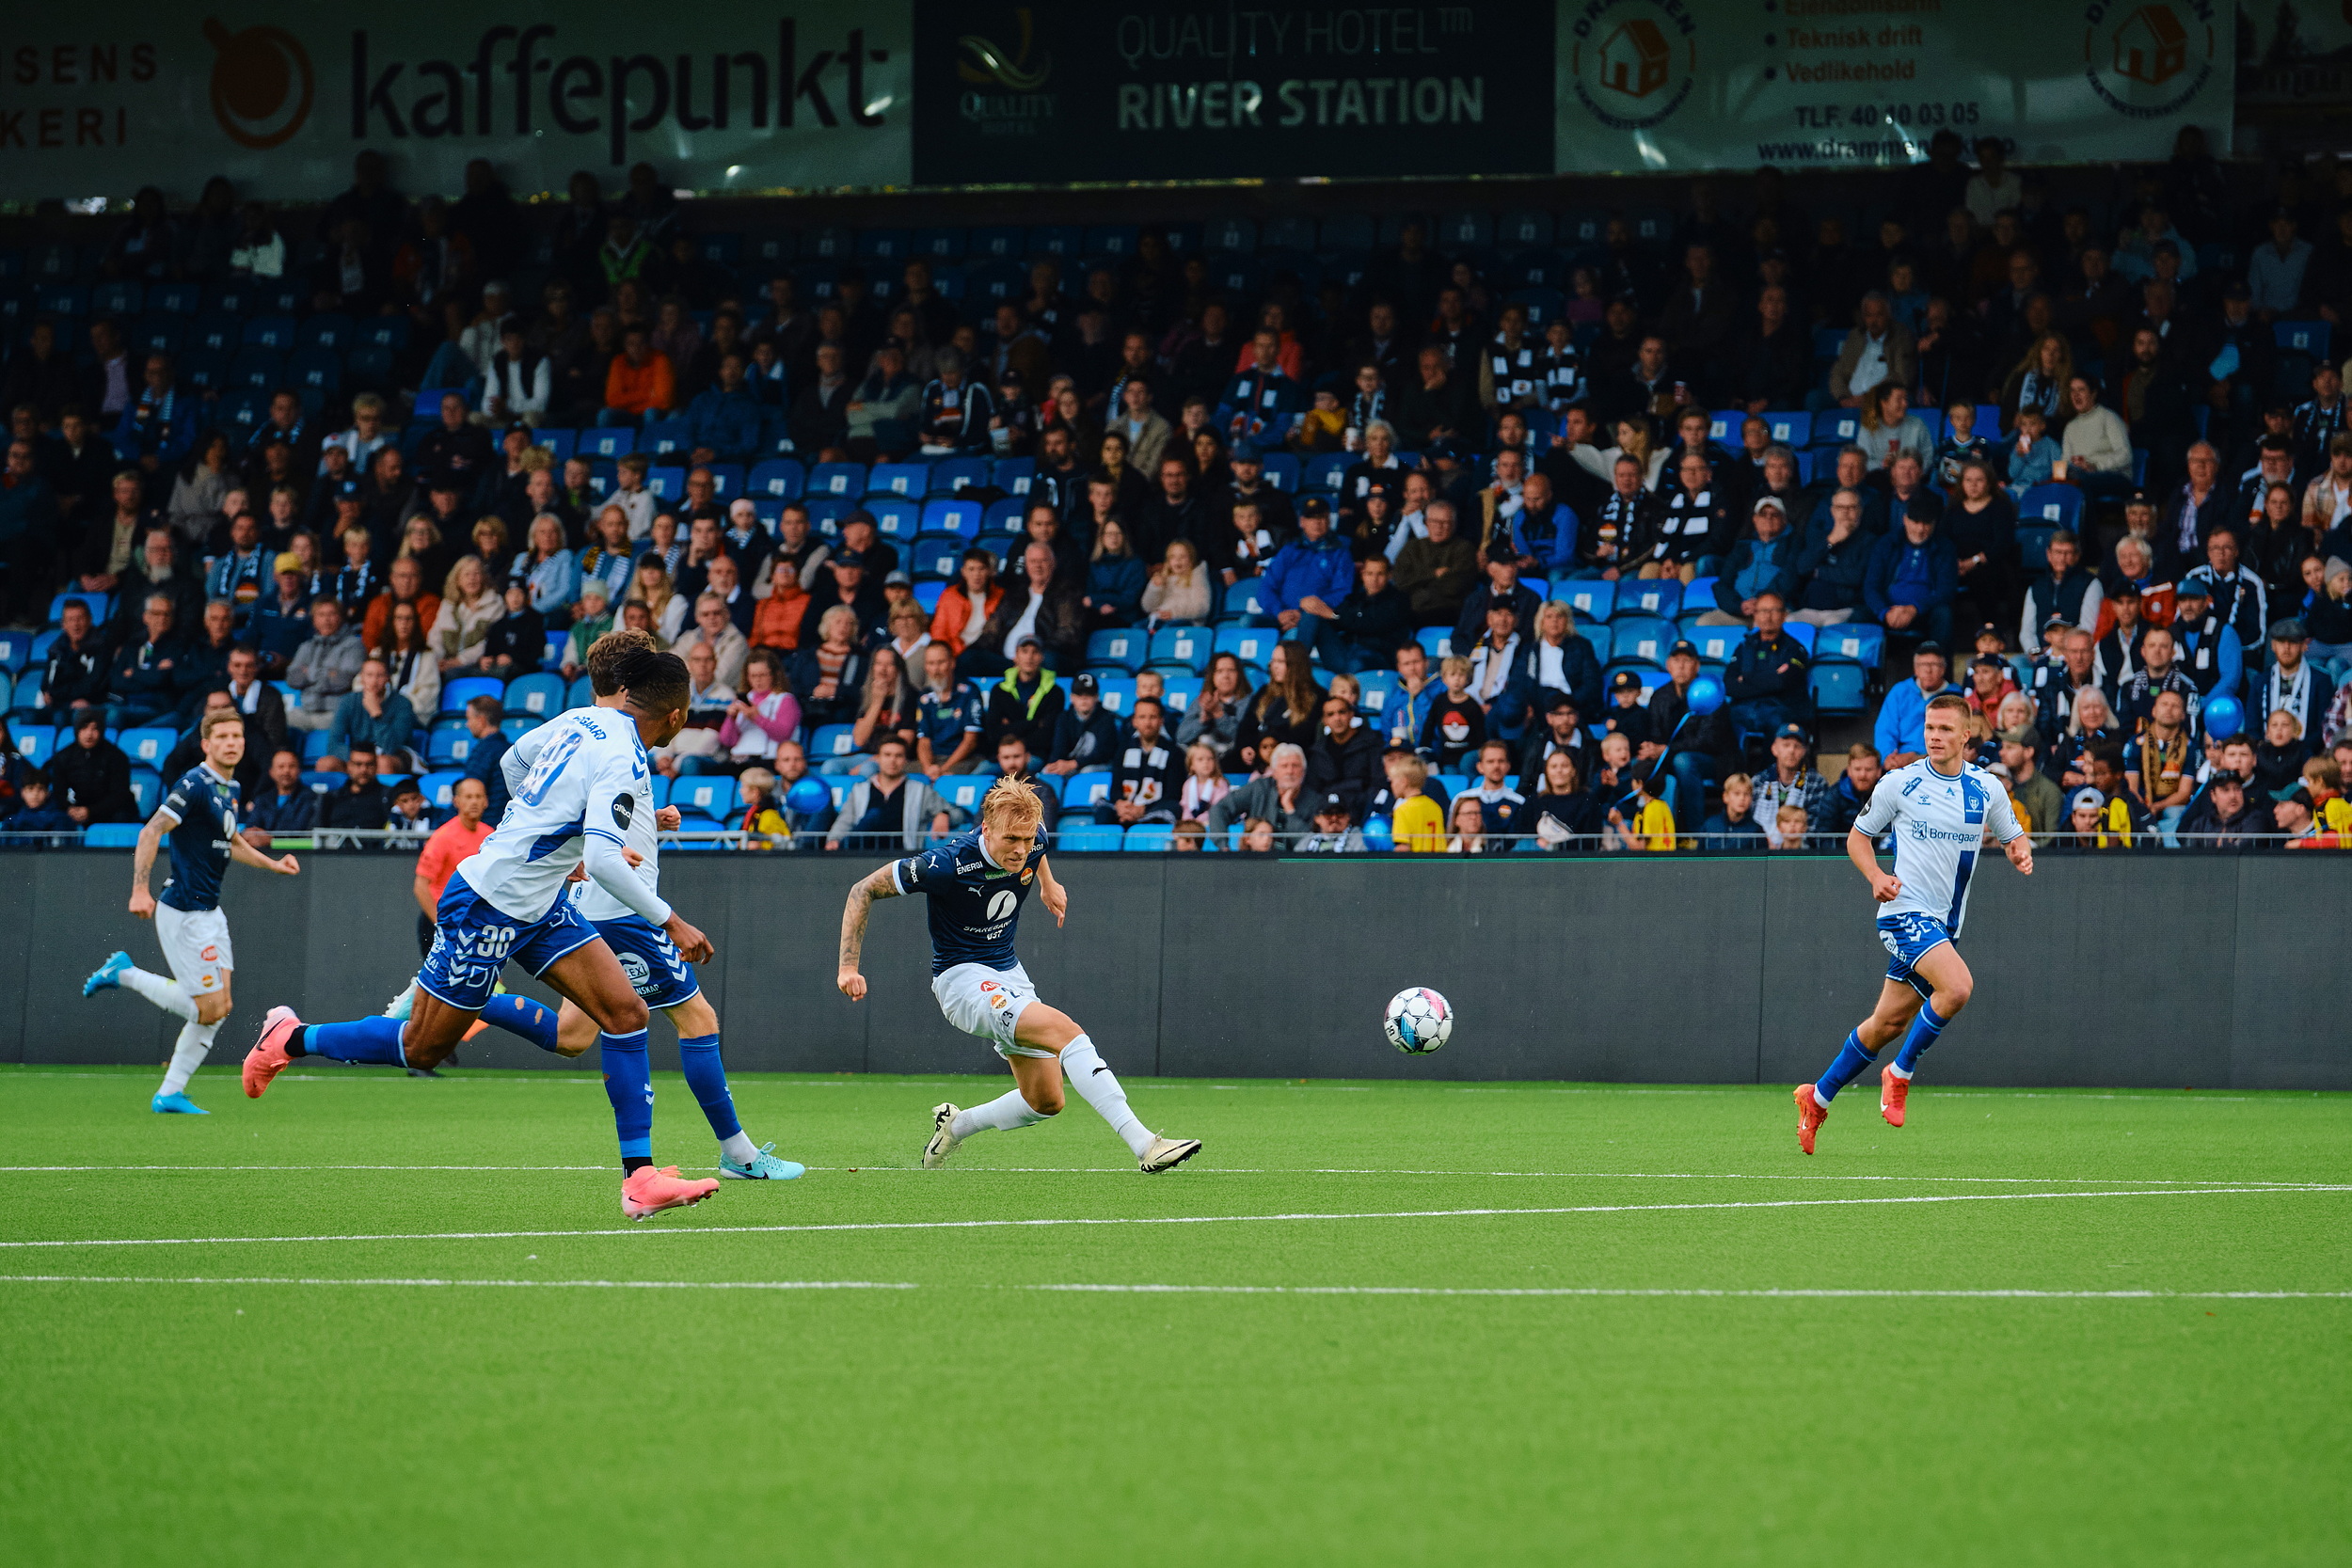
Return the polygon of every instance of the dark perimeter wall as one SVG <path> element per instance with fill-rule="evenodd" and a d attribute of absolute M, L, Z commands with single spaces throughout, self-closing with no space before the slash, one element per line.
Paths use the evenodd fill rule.
<path fill-rule="evenodd" d="M 1842 859 L 1338 860 L 1269 863 L 1211 857 L 1064 856 L 1056 863 L 1073 899 L 1066 931 L 1029 900 L 1020 948 L 1041 994 L 1081 1021 L 1122 1070 L 1168 1075 L 1791 1083 L 1817 1070 L 1877 995 L 1884 964 L 1861 881 Z M 2168 856 L 2044 858 L 2030 881 L 1999 863 L 1978 880 L 1963 946 L 1979 982 L 1975 1003 L 1935 1053 L 1938 1081 L 1973 1085 L 2352 1089 L 2352 975 L 2342 922 L 2349 868 L 2334 856 Z M 878 904 L 866 946 L 869 1001 L 852 1005 L 834 988 L 841 902 L 862 861 L 677 853 L 664 866 L 664 891 L 718 945 L 703 978 L 722 1011 L 731 1065 L 755 1070 L 994 1071 L 989 1047 L 947 1028 L 930 998 L 924 912 L 914 899 Z M 11 918 L 0 924 L 0 1061 L 148 1063 L 167 1056 L 176 1024 L 127 992 L 80 1000 L 79 983 L 116 946 L 160 970 L 152 930 L 126 914 L 129 855 L 53 852 L 0 856 Z M 283 1001 L 315 1021 L 375 1012 L 413 974 L 418 955 L 408 858 L 319 854 L 292 880 L 233 869 L 227 886 L 238 1005 L 213 1060 L 237 1060 L 267 1006 Z M 1442 990 L 1460 1015 L 1451 1046 L 1428 1059 L 1401 1056 L 1383 1041 L 1380 1011 L 1394 990 L 1419 983 Z M 571 1066 L 494 1030 L 463 1049 L 466 1064 L 562 1069 Z M 658 1023 L 657 1061 L 675 1047 Z"/>

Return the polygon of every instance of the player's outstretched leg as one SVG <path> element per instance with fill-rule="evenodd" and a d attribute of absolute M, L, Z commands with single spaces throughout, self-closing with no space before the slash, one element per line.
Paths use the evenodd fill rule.
<path fill-rule="evenodd" d="M 1816 1136 L 1836 1094 L 1869 1067 L 1885 1045 L 1899 1036 L 1922 999 L 1906 984 L 1890 979 L 1883 985 L 1880 1001 L 1870 1017 L 1850 1033 L 1828 1069 L 1817 1082 L 1799 1085 L 1793 1094 L 1799 1116 L 1798 1141 L 1802 1151 L 1809 1155 L 1815 1152 Z"/>
<path fill-rule="evenodd" d="M 697 996 L 694 1003 L 670 1010 L 674 1019 L 681 1019 L 679 1048 L 683 1073 L 721 1146 L 720 1177 L 725 1180 L 794 1180 L 805 1173 L 803 1164 L 773 1155 L 773 1142 L 755 1147 L 740 1125 L 726 1080 L 715 1012 Z M 709 1032 L 690 1035 L 683 1016 L 696 1004 L 708 1015 Z"/>
<path fill-rule="evenodd" d="M 1971 998 L 1974 979 L 1955 948 L 1947 942 L 1923 955 L 1914 969 L 1931 987 L 1932 996 L 1918 1006 L 1897 1053 L 1882 1071 L 1881 1113 L 1892 1127 L 1905 1125 L 1908 1090 L 1920 1059 Z"/>

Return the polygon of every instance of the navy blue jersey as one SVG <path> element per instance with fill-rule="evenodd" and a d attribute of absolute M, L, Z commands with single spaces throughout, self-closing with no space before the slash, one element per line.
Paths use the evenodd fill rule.
<path fill-rule="evenodd" d="M 236 832 L 241 786 L 214 775 L 208 764 L 199 764 L 176 781 L 158 810 L 175 823 L 167 834 L 171 873 L 159 896 L 160 902 L 188 913 L 217 909 L 222 877 L 230 859 L 229 841 Z"/>
<path fill-rule="evenodd" d="M 1013 942 L 1021 906 L 1032 889 L 1044 850 L 1041 845 L 1017 870 L 998 869 L 987 859 L 977 827 L 947 839 L 919 854 L 893 863 L 894 884 L 901 895 L 924 894 L 929 896 L 929 919 L 933 949 L 932 972 L 935 975 L 960 964 L 977 963 L 1001 972 L 1018 967 Z"/>

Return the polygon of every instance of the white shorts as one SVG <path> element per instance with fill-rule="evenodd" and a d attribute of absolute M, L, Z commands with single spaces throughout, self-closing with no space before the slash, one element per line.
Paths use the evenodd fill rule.
<path fill-rule="evenodd" d="M 933 978 L 932 990 L 946 1018 L 957 1029 L 990 1040 L 1001 1056 L 1054 1057 L 1054 1051 L 1014 1043 L 1017 1022 L 1028 1006 L 1037 1000 L 1034 987 L 1021 966 L 1002 972 L 976 962 L 953 966 Z"/>
<path fill-rule="evenodd" d="M 186 912 L 158 901 L 154 916 L 156 931 L 172 976 L 197 997 L 220 993 L 227 983 L 225 975 L 235 967 L 226 914 L 218 908 L 206 911 Z"/>

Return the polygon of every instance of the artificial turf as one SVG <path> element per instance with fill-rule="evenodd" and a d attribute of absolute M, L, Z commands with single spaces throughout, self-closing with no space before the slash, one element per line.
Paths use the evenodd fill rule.
<path fill-rule="evenodd" d="M 727 1183 L 708 1204 L 632 1227 L 619 1217 L 609 1112 L 593 1074 L 456 1073 L 439 1083 L 323 1066 L 246 1102 L 228 1070 L 199 1075 L 207 1119 L 148 1116 L 151 1072 L 0 1069 L 0 1143 L 12 1194 L 0 1233 L 0 1538 L 8 1562 L 986 1563 L 2344 1563 L 2352 1545 L 2352 1100 L 2332 1096 L 1918 1090 L 1904 1131 L 1882 1125 L 1867 1080 L 1838 1101 L 1815 1159 L 1796 1151 L 1786 1089 L 1133 1081 L 1146 1120 L 1207 1143 L 1190 1166 L 1147 1180 L 1083 1102 L 1041 1128 L 973 1139 L 944 1172 L 914 1169 L 932 1102 L 994 1095 L 1004 1080 L 738 1075 L 746 1129 L 813 1167 L 793 1184 Z M 660 1080 L 657 1152 L 707 1171 L 716 1153 L 681 1081 Z M 183 1245 L 25 1245 L 112 1238 L 203 1238 Z"/>

